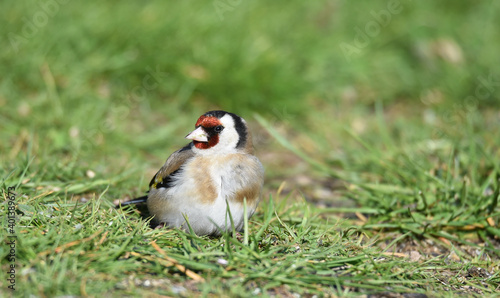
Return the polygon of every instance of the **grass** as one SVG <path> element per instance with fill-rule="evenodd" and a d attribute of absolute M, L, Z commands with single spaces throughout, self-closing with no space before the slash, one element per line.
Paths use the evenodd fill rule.
<path fill-rule="evenodd" d="M 126 4 L 110 1 L 17 3 L 0 4 L 0 34 L 4 46 L 0 51 L 0 182 L 3 193 L 0 296 L 99 296 L 221 296 L 288 296 L 292 295 L 347 296 L 417 293 L 432 296 L 474 295 L 495 297 L 499 287 L 500 245 L 499 222 L 500 164 L 498 72 L 494 66 L 500 41 L 498 32 L 499 6 L 496 2 L 418 2 L 401 0 L 395 12 L 388 15 L 390 0 L 355 4 L 348 1 L 287 2 L 233 1 L 228 11 L 218 12 L 212 1 L 202 4 L 191 1 L 169 4 L 159 1 Z M 265 196 L 241 235 L 224 235 L 219 238 L 198 237 L 180 230 L 151 229 L 142 208 L 114 209 L 113 200 L 143 195 L 149 180 L 170 153 L 186 143 L 183 138 L 201 113 L 218 107 L 242 115 L 251 124 L 257 153 L 266 168 Z M 10 261 L 8 210 L 9 187 L 16 187 L 15 263 Z M 16 265 L 16 292 L 8 289 L 7 272 Z M 366 42 L 348 54 L 340 45 L 354 45 L 362 39 Z M 366 28 L 378 20 L 380 31 Z M 48 19 L 34 19 L 45 13 Z"/>

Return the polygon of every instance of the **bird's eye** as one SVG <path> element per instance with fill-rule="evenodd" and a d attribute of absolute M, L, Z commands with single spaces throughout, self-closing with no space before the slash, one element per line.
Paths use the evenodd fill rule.
<path fill-rule="evenodd" d="M 220 125 L 218 126 L 217 126 L 214 128 L 215 132 L 220 133 L 224 128 L 224 127 Z"/>

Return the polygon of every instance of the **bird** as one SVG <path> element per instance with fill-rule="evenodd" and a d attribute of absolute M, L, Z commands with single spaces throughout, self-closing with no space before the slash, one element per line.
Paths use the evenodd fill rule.
<path fill-rule="evenodd" d="M 122 205 L 142 202 L 146 202 L 149 213 L 153 216 L 153 223 L 160 227 L 180 228 L 187 231 L 191 228 L 196 235 L 220 236 L 224 232 L 241 231 L 244 223 L 244 202 L 246 202 L 247 217 L 250 218 L 254 213 L 261 199 L 264 181 L 264 167 L 260 161 L 255 155 L 250 131 L 245 120 L 236 114 L 220 110 L 214 110 L 205 113 L 198 118 L 193 131 L 184 138 L 191 140 L 187 145 L 171 154 L 164 164 L 154 176 L 149 184 L 148 194 L 135 200 L 124 203 Z"/>

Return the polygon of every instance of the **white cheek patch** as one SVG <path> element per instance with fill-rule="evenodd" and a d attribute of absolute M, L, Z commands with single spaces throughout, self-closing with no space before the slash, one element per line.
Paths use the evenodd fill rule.
<path fill-rule="evenodd" d="M 206 149 L 202 149 L 194 148 L 192 149 L 198 154 L 206 155 L 217 154 L 221 154 L 236 153 L 236 146 L 239 141 L 239 135 L 235 127 L 235 123 L 231 115 L 227 114 L 220 118 L 220 121 L 224 127 L 223 131 L 219 135 L 219 142 L 214 147 Z"/>
<path fill-rule="evenodd" d="M 234 120 L 231 115 L 227 114 L 220 119 L 220 120 L 223 126 L 225 127 L 223 131 L 220 133 L 219 138 L 219 145 L 221 145 L 221 147 L 227 147 L 232 149 L 236 148 L 236 146 L 239 140 L 239 135 L 237 131 L 236 132 L 235 124 Z"/>

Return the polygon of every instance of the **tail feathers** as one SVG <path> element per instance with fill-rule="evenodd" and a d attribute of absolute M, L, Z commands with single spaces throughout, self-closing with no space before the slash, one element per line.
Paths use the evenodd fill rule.
<path fill-rule="evenodd" d="M 117 206 L 125 206 L 134 204 L 145 203 L 147 200 L 147 195 L 145 196 L 139 197 L 129 201 L 123 202 L 118 203 Z"/>

